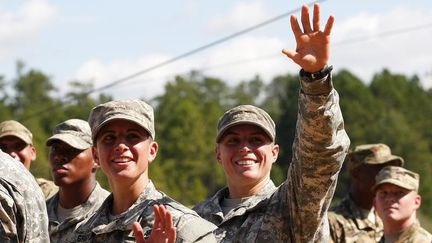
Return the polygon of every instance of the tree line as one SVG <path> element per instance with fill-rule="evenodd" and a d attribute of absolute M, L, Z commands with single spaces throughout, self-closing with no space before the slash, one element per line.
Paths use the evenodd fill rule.
<path fill-rule="evenodd" d="M 239 104 L 252 104 L 263 108 L 273 117 L 277 127 L 277 142 L 281 147 L 281 153 L 272 170 L 272 179 L 279 185 L 286 177 L 286 172 L 290 162 L 297 115 L 297 100 L 300 87 L 297 74 L 288 74 L 275 77 L 270 83 L 266 84 L 258 76 L 231 86 L 222 80 L 193 71 L 186 75 L 178 76 L 166 83 L 163 94 L 146 100 L 155 108 L 156 141 L 160 144 L 157 158 L 150 166 L 150 177 L 161 190 L 186 205 L 193 205 L 211 195 L 225 185 L 223 170 L 216 160 L 214 153 L 217 121 L 224 111 Z M 405 167 L 420 174 L 420 192 L 423 201 L 421 212 L 432 220 L 432 177 L 428 175 L 432 172 L 432 89 L 423 89 L 417 76 L 408 77 L 402 74 L 396 74 L 385 69 L 375 75 L 368 84 L 345 69 L 333 74 L 333 83 L 339 94 L 347 132 L 351 140 L 351 148 L 364 143 L 384 143 L 389 145 L 393 154 L 402 156 L 405 160 Z M 16 76 L 10 80 L 0 75 L 0 121 L 11 119 L 20 121 L 32 131 L 38 159 L 32 163 L 31 172 L 39 177 L 51 178 L 48 158 L 48 150 L 45 143 L 55 125 L 67 119 L 76 118 L 87 120 L 89 112 L 95 105 L 111 100 L 112 96 L 102 93 L 96 95 L 92 94 L 93 86 L 92 82 L 73 81 L 69 83 L 68 91 L 64 97 L 58 97 L 58 89 L 48 75 L 39 70 L 26 68 L 22 62 L 18 62 Z M 339 178 L 335 201 L 339 200 L 347 191 L 349 183 L 349 175 L 344 165 Z M 109 189 L 109 185 L 103 174 L 99 171 L 98 179 L 102 186 Z"/>

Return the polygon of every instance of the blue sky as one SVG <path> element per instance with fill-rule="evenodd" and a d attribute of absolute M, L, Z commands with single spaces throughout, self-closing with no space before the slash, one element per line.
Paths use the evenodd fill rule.
<path fill-rule="evenodd" d="M 59 95 L 67 91 L 70 80 L 93 81 L 99 87 L 226 36 L 286 12 L 299 8 L 306 1 L 260 0 L 239 1 L 235 0 L 203 1 L 192 0 L 126 1 L 99 0 L 91 1 L 76 0 L 72 1 L 22 0 L 8 1 L 0 0 L 0 74 L 11 80 L 15 74 L 15 64 L 18 59 L 24 61 L 28 67 L 38 69 L 51 76 L 54 83 L 60 90 Z M 336 71 L 347 68 L 366 82 L 370 81 L 372 75 L 386 67 L 392 71 L 409 75 L 418 74 L 425 87 L 432 88 L 432 1 L 421 0 L 341 1 L 328 0 L 321 3 L 322 7 L 323 23 L 331 13 L 337 18 L 332 34 L 333 49 L 331 61 Z M 104 91 L 118 98 L 151 98 L 163 92 L 163 85 L 168 80 L 172 80 L 174 75 L 186 73 L 192 69 L 203 70 L 204 74 L 218 77 L 232 84 L 251 79 L 258 73 L 268 83 L 275 75 L 298 72 L 298 66 L 279 53 L 283 47 L 295 48 L 288 17 L 271 24 L 213 47 L 169 65 L 140 76 Z M 396 30 L 397 34 L 382 36 L 378 35 Z M 419 30 L 411 31 L 401 30 L 420 26 Z M 365 37 L 371 38 L 365 41 L 352 42 Z"/>

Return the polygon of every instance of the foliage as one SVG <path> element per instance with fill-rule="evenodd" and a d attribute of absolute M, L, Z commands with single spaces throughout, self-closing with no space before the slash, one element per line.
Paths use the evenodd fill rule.
<path fill-rule="evenodd" d="M 216 126 L 218 119 L 224 111 L 238 104 L 254 104 L 268 111 L 277 123 L 277 141 L 281 148 L 279 158 L 272 171 L 272 179 L 279 184 L 286 178 L 286 172 L 290 162 L 297 116 L 297 101 L 300 88 L 297 76 L 288 74 L 276 77 L 267 85 L 257 76 L 232 87 L 220 79 L 203 76 L 196 71 L 184 76 L 179 76 L 167 83 L 163 94 L 149 101 L 155 107 L 156 130 L 156 141 L 160 144 L 157 158 L 150 166 L 150 177 L 159 189 L 185 204 L 190 206 L 213 194 L 225 185 L 224 173 L 214 156 Z M 432 184 L 432 179 L 429 175 L 432 171 L 432 92 L 423 88 L 416 76 L 410 77 L 384 70 L 376 74 L 369 85 L 346 69 L 333 74 L 333 83 L 339 94 L 345 121 L 345 127 L 351 139 L 352 147 L 366 143 L 386 143 L 392 148 L 392 152 L 403 157 L 406 162 L 406 167 L 419 173 L 421 177 L 422 213 L 427 216 L 432 214 L 432 188 L 426 185 Z M 37 162 L 32 165 L 31 171 L 37 176 L 50 178 L 45 141 L 56 124 L 70 118 L 80 118 L 86 120 L 91 109 L 98 104 L 112 99 L 103 93 L 96 97 L 91 96 L 93 84 L 76 81 L 70 83 L 69 92 L 61 99 L 54 96 L 57 89 L 52 83 L 49 76 L 38 70 L 26 70 L 22 62 L 17 64 L 17 77 L 10 82 L 0 75 L 0 120 L 15 119 L 20 121 L 31 129 L 34 135 L 38 156 Z M 339 200 L 346 192 L 349 184 L 349 176 L 344 166 L 340 174 L 335 200 Z M 103 173 L 98 173 L 98 179 L 105 188 L 109 187 Z M 13 90 L 7 89 L 10 84 Z"/>

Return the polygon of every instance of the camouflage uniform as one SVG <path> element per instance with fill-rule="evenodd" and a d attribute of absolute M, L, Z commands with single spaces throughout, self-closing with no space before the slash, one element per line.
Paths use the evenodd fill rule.
<path fill-rule="evenodd" d="M 177 238 L 176 242 L 216 242 L 212 232 L 217 227 L 199 217 L 195 212 L 175 201 L 156 189 L 151 181 L 137 200 L 128 210 L 117 216 L 109 216 L 113 201 L 113 195 L 111 194 L 93 216 L 79 225 L 74 235 L 69 235 L 71 242 L 136 242 L 131 229 L 132 223 L 139 222 L 143 228 L 145 236 L 149 236 L 154 223 L 153 204 L 163 204 L 172 215 L 174 224 L 177 232 Z"/>
<path fill-rule="evenodd" d="M 48 221 L 46 213 L 45 199 L 34 178 L 22 164 L 17 162 L 8 155 L 0 151 L 0 217 L 1 221 L 0 232 L 0 242 L 31 242 L 38 243 L 49 242 L 48 229 Z"/>
<path fill-rule="evenodd" d="M 318 80 L 312 80 L 303 76 L 301 71 L 301 90 L 299 98 L 299 111 L 296 130 L 296 135 L 293 146 L 293 156 L 286 180 L 283 184 L 276 188 L 271 181 L 259 192 L 225 215 L 222 214 L 221 202 L 228 194 L 228 189 L 224 188 L 211 198 L 197 205 L 194 209 L 204 218 L 217 225 L 216 235 L 218 242 L 328 242 L 329 235 L 328 230 L 327 211 L 336 186 L 336 180 L 350 143 L 344 128 L 342 115 L 339 106 L 339 96 L 333 88 L 330 75 Z"/>
<path fill-rule="evenodd" d="M 63 240 L 63 236 L 75 231 L 75 226 L 79 223 L 83 221 L 94 213 L 98 209 L 110 193 L 104 189 L 97 183 L 94 189 L 85 203 L 81 204 L 82 207 L 78 213 L 79 217 L 68 218 L 62 222 L 59 222 L 57 215 L 57 209 L 59 205 L 59 193 L 56 194 L 46 202 L 47 206 L 48 215 L 49 221 L 49 228 L 50 238 L 51 242 L 60 242 Z"/>
<path fill-rule="evenodd" d="M 427 243 L 432 242 L 432 236 L 430 233 L 420 226 L 421 225 L 417 223 L 415 224 L 414 224 L 406 230 L 402 231 L 399 235 L 391 240 L 387 240 L 383 238 L 378 242 L 383 243 Z"/>
<path fill-rule="evenodd" d="M 331 238 L 332 242 L 355 242 L 359 243 L 378 242 L 383 235 L 383 225 L 375 210 L 373 210 L 374 220 L 370 220 L 367 215 L 363 215 L 360 208 L 355 203 L 349 195 L 346 195 L 339 204 L 331 208 L 328 214 Z"/>
<path fill-rule="evenodd" d="M 35 178 L 44 195 L 46 199 L 48 199 L 55 195 L 58 191 L 59 190 L 58 186 L 56 186 L 54 182 L 43 178 Z"/>
<path fill-rule="evenodd" d="M 330 230 L 330 234 L 332 242 L 377 242 L 383 235 L 383 225 L 381 220 L 376 212 L 372 207 L 370 210 L 361 209 L 354 201 L 352 195 L 347 194 L 338 205 L 331 207 L 328 213 Z M 403 158 L 392 154 L 390 148 L 385 144 L 380 143 L 376 144 L 365 144 L 356 146 L 354 150 L 349 153 L 347 157 L 348 169 L 351 175 L 361 168 L 367 166 L 374 168 L 374 166 L 384 166 L 392 164 L 402 166 L 404 162 Z M 364 197 L 370 198 L 372 204 L 372 191 L 368 191 L 369 196 L 364 194 Z M 373 179 L 376 174 L 368 174 L 367 176 Z M 356 193 L 362 194 L 361 190 Z M 363 183 L 361 182 L 352 182 L 355 183 Z M 361 212 L 363 210 L 368 212 Z M 366 215 L 368 213 L 371 215 Z"/>

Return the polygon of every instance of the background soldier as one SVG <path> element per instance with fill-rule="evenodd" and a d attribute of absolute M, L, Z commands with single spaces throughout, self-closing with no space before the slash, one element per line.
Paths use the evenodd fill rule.
<path fill-rule="evenodd" d="M 18 163 L 12 158 L 8 154 L 4 153 L 0 149 L 0 238 L 0 242 L 34 242 L 49 243 L 48 228 L 48 221 L 46 213 L 45 198 L 33 177 L 27 169 Z"/>
<path fill-rule="evenodd" d="M 57 125 L 53 130 L 53 135 L 45 142 L 49 149 L 49 160 L 51 164 L 53 178 L 56 185 L 59 186 L 59 192 L 47 200 L 47 207 L 49 219 L 49 230 L 51 242 L 61 242 L 63 235 L 75 230 L 75 226 L 95 212 L 110 193 L 102 188 L 96 180 L 96 173 L 98 166 L 93 159 L 91 148 L 92 144 L 91 131 L 87 121 L 76 119 L 71 119 Z"/>
<path fill-rule="evenodd" d="M 331 238 L 332 242 L 377 242 L 383 236 L 383 224 L 373 208 L 373 199 L 374 195 L 372 188 L 375 183 L 375 177 L 383 167 L 391 165 L 402 166 L 404 161 L 401 157 L 392 155 L 389 147 L 384 144 L 368 144 L 357 146 L 347 157 L 348 168 L 351 178 L 351 182 L 348 194 L 344 197 L 340 203 L 330 208 L 329 219 Z"/>
<path fill-rule="evenodd" d="M 425 242 L 432 242 L 432 235 L 421 227 L 416 217 L 416 211 L 421 207 L 421 197 L 418 193 L 419 181 L 419 174 L 400 167 L 390 166 L 382 169 L 376 177 L 376 185 L 374 186 L 375 196 L 374 203 L 376 210 L 383 221 L 384 225 L 384 236 L 381 242 L 386 243 Z"/>
<path fill-rule="evenodd" d="M 36 150 L 32 142 L 32 133 L 24 126 L 20 123 L 16 121 L 12 120 L 8 120 L 0 123 L 0 147 L 3 152 L 7 153 L 16 160 L 20 161 L 29 171 L 32 161 L 36 159 Z M 35 178 L 38 184 L 41 188 L 46 199 L 52 196 L 58 191 L 58 187 L 51 181 L 47 180 L 43 178 Z"/>

